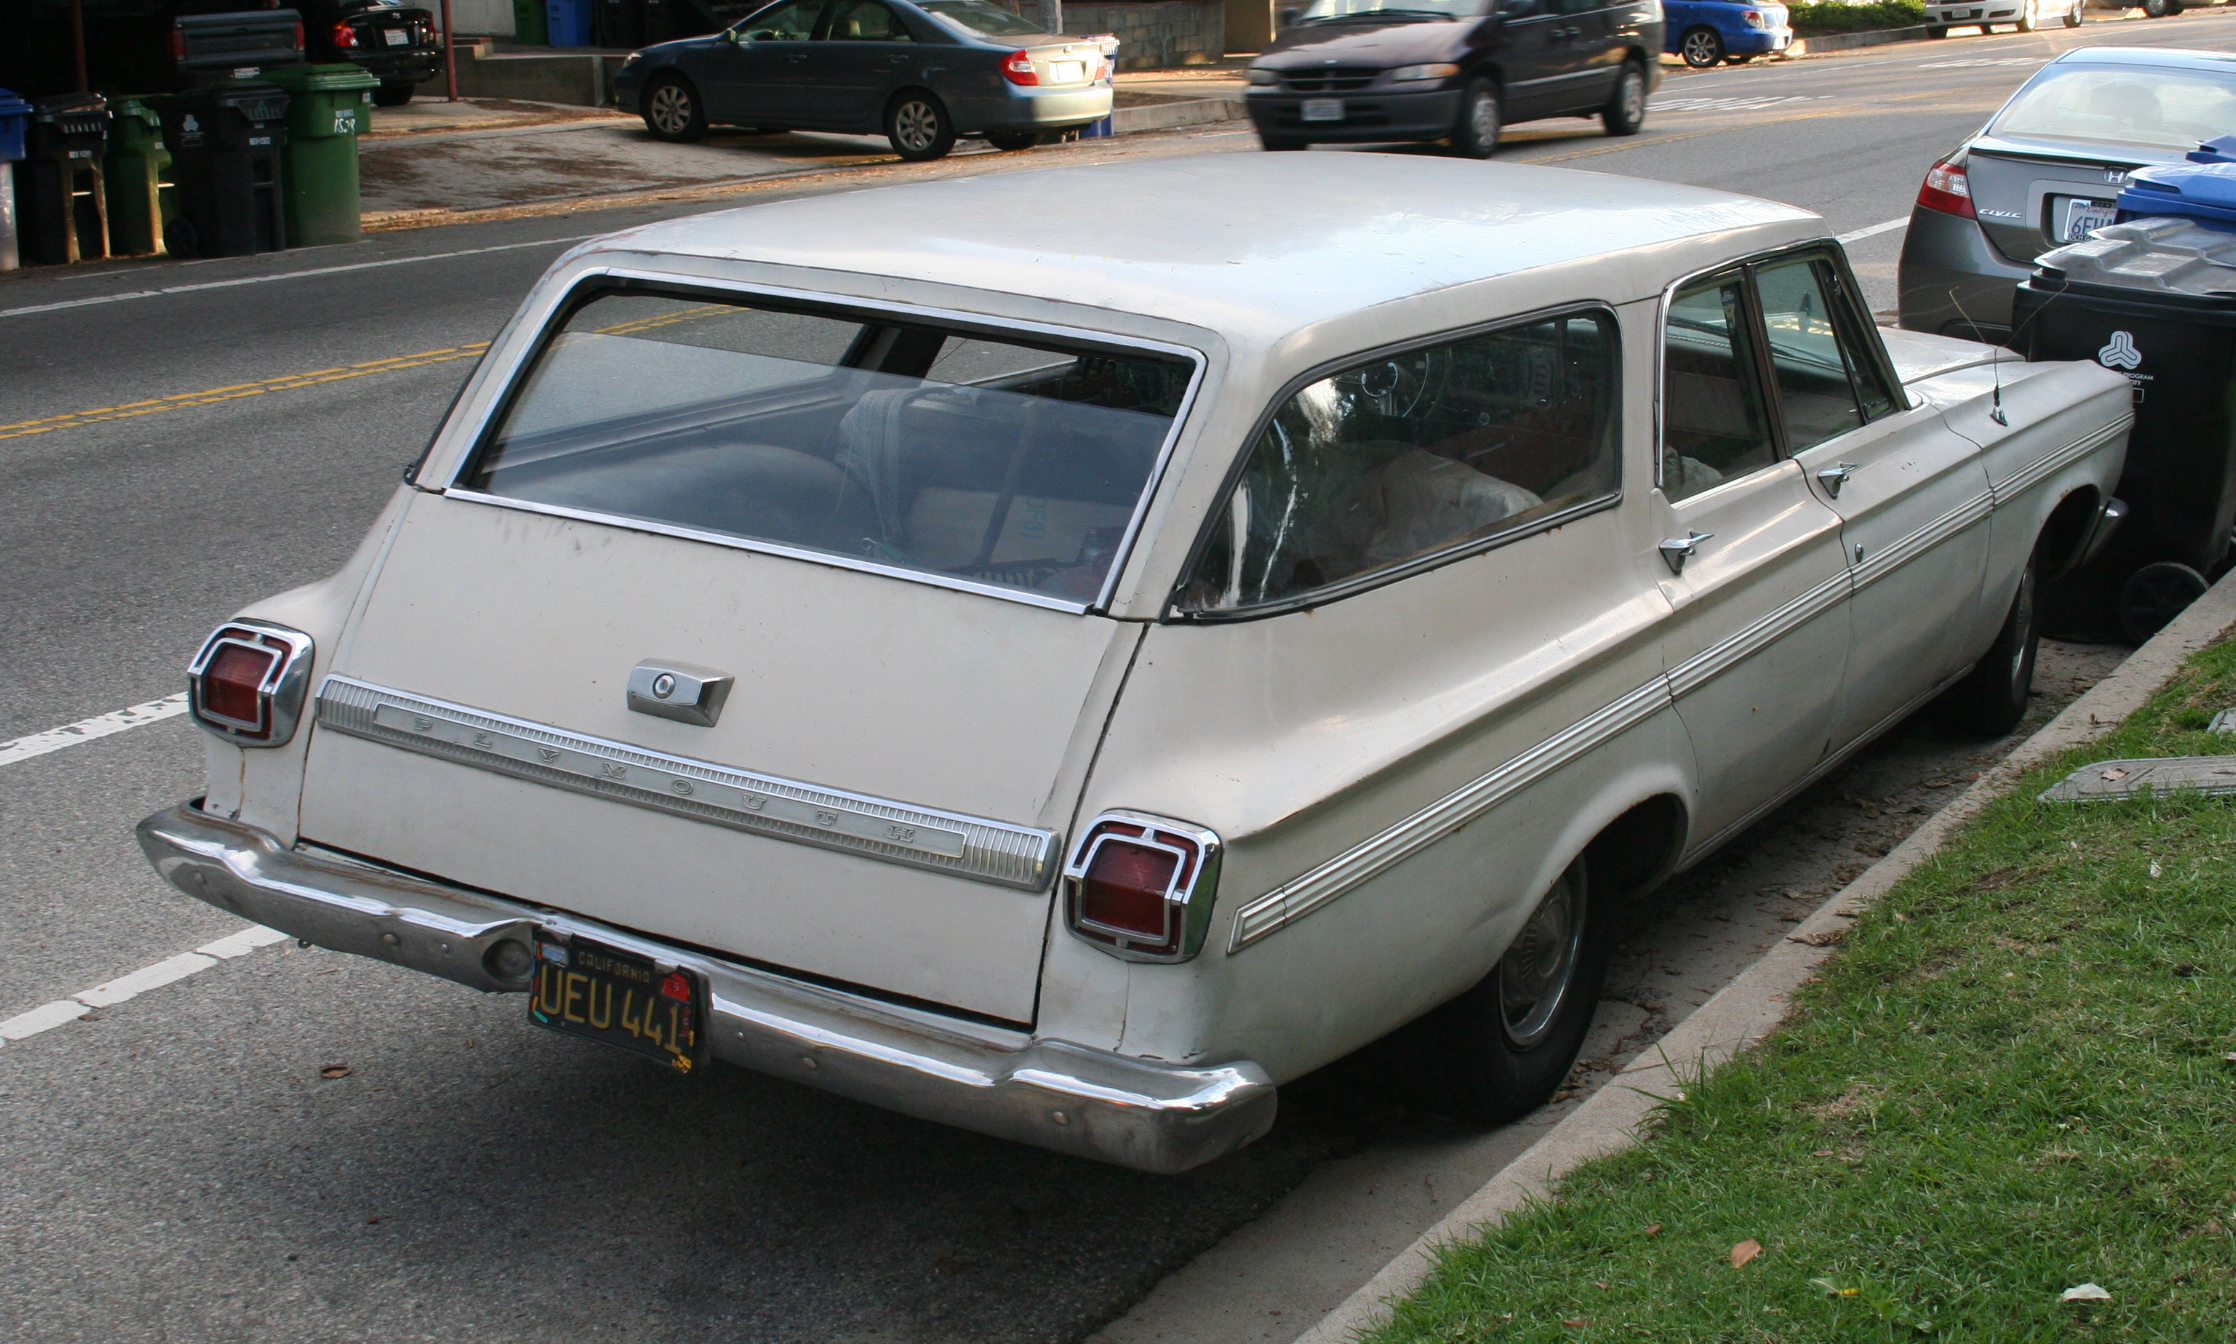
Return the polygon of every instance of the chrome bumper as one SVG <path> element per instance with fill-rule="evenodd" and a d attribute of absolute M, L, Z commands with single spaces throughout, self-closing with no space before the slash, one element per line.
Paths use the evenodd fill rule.
<path fill-rule="evenodd" d="M 521 992 L 527 982 L 502 978 L 490 968 L 497 943 L 528 939 L 536 926 L 582 935 L 698 972 L 710 986 L 710 1048 L 718 1059 L 921 1118 L 1145 1171 L 1173 1174 L 1215 1159 L 1264 1135 L 1276 1116 L 1276 1088 L 1254 1063 L 1181 1068 L 1052 1040 L 1035 1040 L 1010 1048 L 942 1029 L 924 1014 L 768 974 L 590 921 L 316 852 L 287 849 L 267 833 L 203 813 L 189 803 L 154 815 L 137 827 L 139 843 L 162 877 L 187 894 L 319 946 L 386 961 L 490 992 Z"/>

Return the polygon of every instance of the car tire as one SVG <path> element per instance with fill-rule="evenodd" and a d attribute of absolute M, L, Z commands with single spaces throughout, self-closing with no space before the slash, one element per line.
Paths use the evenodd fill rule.
<path fill-rule="evenodd" d="M 2029 559 L 1995 642 L 1966 676 L 1942 696 L 1934 711 L 1944 730 L 1967 736 L 1996 739 L 2010 733 L 2025 716 L 2040 639 L 2039 557 Z"/>
<path fill-rule="evenodd" d="M 903 161 L 922 162 L 943 158 L 952 148 L 955 140 L 953 124 L 944 106 L 934 95 L 922 90 L 906 90 L 896 96 L 887 109 L 884 121 L 886 135 L 893 150 Z"/>
<path fill-rule="evenodd" d="M 1944 25 L 1928 25 L 1926 29 L 1927 35 L 1930 39 L 1946 39 L 1949 29 Z"/>
<path fill-rule="evenodd" d="M 1309 142 L 1299 139 L 1273 136 L 1260 132 L 1259 137 L 1262 149 L 1266 151 L 1280 152 L 1301 151 L 1309 148 Z"/>
<path fill-rule="evenodd" d="M 1496 967 L 1473 987 L 1400 1031 L 1390 1043 L 1407 1088 L 1425 1108 L 1475 1124 L 1496 1125 L 1515 1120 L 1547 1101 L 1567 1078 L 1593 1022 L 1616 929 L 1612 902 L 1594 897 L 1585 861 L 1581 857 L 1554 882 Z"/>
<path fill-rule="evenodd" d="M 708 127 L 702 106 L 692 85 L 681 75 L 658 76 L 644 91 L 641 114 L 649 133 L 656 139 L 673 143 L 689 143 L 703 138 Z"/>
<path fill-rule="evenodd" d="M 2075 2 L 2063 17 L 2063 24 L 2067 29 L 2079 28 L 2083 22 L 2083 0 L 2075 0 Z"/>
<path fill-rule="evenodd" d="M 1679 39 L 1678 52 L 1686 65 L 1696 69 L 1710 68 L 1720 63 L 1726 55 L 1725 45 L 1719 34 L 1712 28 L 1702 25 L 1687 30 Z"/>
<path fill-rule="evenodd" d="M 1020 151 L 1034 147 L 1041 142 L 1040 134 L 1033 132 L 987 132 L 984 138 L 994 149 L 1006 152 Z"/>
<path fill-rule="evenodd" d="M 1637 61 L 1626 61 L 1618 77 L 1617 83 L 1609 101 L 1599 115 L 1609 136 L 1626 136 L 1636 134 L 1643 125 L 1648 94 L 1646 73 Z"/>
<path fill-rule="evenodd" d="M 2018 32 L 2028 34 L 2037 32 L 2040 26 L 2032 10 L 2030 1 L 2028 7 L 2022 10 L 2020 18 L 2016 26 Z"/>
<path fill-rule="evenodd" d="M 385 82 L 373 91 L 371 97 L 374 105 L 380 107 L 398 107 L 406 105 L 411 101 L 416 87 L 410 82 Z"/>
<path fill-rule="evenodd" d="M 2146 16 L 2154 19 L 2168 16 L 2171 11 L 2169 0 L 2143 0 L 2141 7 Z"/>
<path fill-rule="evenodd" d="M 1489 79 L 1479 77 L 1467 85 L 1461 101 L 1459 117 L 1451 136 L 1452 152 L 1464 157 L 1486 160 L 1495 154 L 1501 136 L 1502 112 L 1497 88 Z"/>
<path fill-rule="evenodd" d="M 2141 645 L 2206 592 L 2209 583 L 2196 569 L 2178 562 L 2164 561 L 2142 566 L 2123 583 L 2117 602 L 2117 613 L 2121 629 L 2131 643 Z"/>

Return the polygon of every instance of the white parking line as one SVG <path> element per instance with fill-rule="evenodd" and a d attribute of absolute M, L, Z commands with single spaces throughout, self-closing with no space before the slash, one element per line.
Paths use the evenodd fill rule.
<path fill-rule="evenodd" d="M 588 234 L 539 240 L 301 270 L 98 296 L 39 305 L 0 309 L 0 318 L 35 314 L 129 300 L 343 273 L 535 247 L 572 243 L 601 235 Z"/>
<path fill-rule="evenodd" d="M 0 1022 L 0 1042 L 17 1042 L 84 1016 L 94 1009 L 115 1006 L 153 989 L 184 979 L 223 961 L 245 956 L 258 948 L 286 940 L 287 934 L 259 925 L 246 925 L 235 933 L 73 995 L 68 999 L 51 1002 Z"/>
<path fill-rule="evenodd" d="M 0 743 L 0 767 L 175 716 L 187 710 L 187 697 L 183 692 L 10 741 Z"/>
<path fill-rule="evenodd" d="M 1882 234 L 1906 226 L 1911 216 L 1906 215 L 1836 236 L 1836 241 L 1844 245 Z"/>

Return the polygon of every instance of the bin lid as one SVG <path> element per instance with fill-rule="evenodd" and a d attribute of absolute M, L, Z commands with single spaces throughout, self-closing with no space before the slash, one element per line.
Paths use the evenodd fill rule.
<path fill-rule="evenodd" d="M 335 91 L 355 91 L 379 87 L 380 81 L 370 73 L 354 65 L 342 64 L 325 64 L 288 67 L 264 71 L 260 78 L 270 84 L 277 85 L 293 93 Z"/>
<path fill-rule="evenodd" d="M 2030 287 L 2059 291 L 2073 287 L 2135 299 L 2163 298 L 2190 305 L 2205 303 L 2220 306 L 2236 299 L 2236 234 L 2176 216 L 2156 216 L 2099 228 L 2090 238 L 2041 255 Z"/>
<path fill-rule="evenodd" d="M 0 116 L 19 116 L 29 114 L 33 109 L 32 104 L 7 89 L 0 88 Z"/>
<path fill-rule="evenodd" d="M 2173 164 L 2137 170 L 2130 175 L 2130 185 L 2118 193 L 2117 204 L 2123 214 L 2138 216 L 2185 216 L 2190 218 L 2236 223 L 2236 160 Z"/>
<path fill-rule="evenodd" d="M 2197 150 L 2189 151 L 2186 156 L 2187 161 L 2196 163 L 2236 162 L 2236 135 L 2219 137 L 2202 143 Z"/>
<path fill-rule="evenodd" d="M 39 99 L 35 105 L 35 116 L 42 121 L 63 117 L 82 115 L 101 116 L 107 112 L 108 104 L 105 95 L 98 93 L 71 93 Z"/>
<path fill-rule="evenodd" d="M 138 97 L 125 96 L 117 99 L 109 106 L 112 116 L 119 120 L 132 120 L 140 122 L 147 127 L 159 130 L 161 123 L 159 115 L 153 107 Z"/>

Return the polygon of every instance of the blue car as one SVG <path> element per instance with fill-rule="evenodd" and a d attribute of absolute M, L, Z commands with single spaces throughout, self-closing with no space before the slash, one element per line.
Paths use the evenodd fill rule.
<path fill-rule="evenodd" d="M 1679 55 L 1692 68 L 1709 68 L 1721 63 L 1742 64 L 1759 54 L 1785 50 L 1793 40 L 1787 7 L 1776 3 L 1740 3 L 1733 0 L 1665 0 L 1665 51 Z"/>

